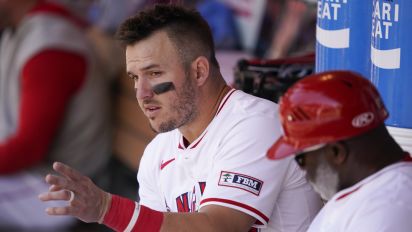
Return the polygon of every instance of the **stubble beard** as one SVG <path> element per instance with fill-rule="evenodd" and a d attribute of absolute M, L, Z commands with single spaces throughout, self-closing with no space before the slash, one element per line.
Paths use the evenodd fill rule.
<path fill-rule="evenodd" d="M 182 90 L 177 92 L 177 100 L 172 102 L 171 107 L 170 107 L 173 111 L 172 115 L 177 115 L 175 117 L 163 122 L 161 122 L 156 132 L 161 133 L 171 131 L 184 125 L 191 122 L 197 115 L 197 110 L 196 103 L 197 95 L 193 85 L 190 80 L 187 74 L 185 80 L 183 87 L 182 85 Z M 154 129 L 152 125 L 150 126 Z"/>

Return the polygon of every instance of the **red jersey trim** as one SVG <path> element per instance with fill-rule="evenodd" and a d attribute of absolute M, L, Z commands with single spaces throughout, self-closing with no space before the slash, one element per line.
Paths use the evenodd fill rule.
<path fill-rule="evenodd" d="M 402 161 L 407 162 L 412 162 L 412 158 L 410 154 L 407 152 L 405 152 L 405 155 Z"/>
<path fill-rule="evenodd" d="M 206 131 L 203 135 L 193 146 L 189 146 L 190 149 L 192 149 L 196 147 L 202 140 L 206 134 L 208 132 Z"/>
<path fill-rule="evenodd" d="M 337 201 L 347 197 L 348 196 L 357 191 L 362 187 L 362 185 L 348 192 L 343 194 L 337 198 L 336 199 L 335 201 Z M 403 160 L 401 161 L 406 162 L 412 162 L 412 158 L 408 152 L 403 153 L 405 154 Z"/>
<path fill-rule="evenodd" d="M 200 203 L 200 205 L 210 202 L 219 202 L 228 204 L 236 206 L 244 209 L 254 213 L 261 217 L 267 224 L 269 220 L 269 218 L 268 217 L 258 210 L 248 205 L 238 202 L 226 199 L 214 198 L 210 198 L 206 199 L 203 199 Z M 263 223 L 255 223 L 260 225 Z"/>
<path fill-rule="evenodd" d="M 360 186 L 356 188 L 355 189 L 343 194 L 336 199 L 335 201 L 337 201 L 347 197 L 348 196 L 360 189 L 362 186 Z"/>
<path fill-rule="evenodd" d="M 182 145 L 181 144 L 179 141 L 178 148 L 179 149 L 184 149 L 186 148 Z M 182 135 L 182 137 L 183 137 L 183 136 Z"/>
<path fill-rule="evenodd" d="M 196 141 L 195 139 L 196 142 L 189 145 L 187 148 L 191 149 L 195 148 L 200 143 L 204 137 L 206 135 L 207 131 Z M 181 144 L 184 144 L 184 140 L 185 140 L 183 136 L 181 134 L 181 139 L 179 140 L 178 149 L 186 149 L 186 147 L 183 145 Z"/>
<path fill-rule="evenodd" d="M 207 131 L 206 131 L 193 145 L 193 143 L 186 147 L 184 144 L 184 139 L 182 135 L 181 134 L 181 139 L 179 140 L 178 149 L 184 149 L 188 148 L 192 149 L 197 147 L 197 146 L 202 140 L 205 135 L 206 135 Z M 231 90 L 226 94 L 221 103 L 219 107 L 218 108 L 217 112 L 215 116 L 220 112 L 226 103 L 227 101 L 230 97 L 236 90 L 236 89 L 231 88 Z"/>
<path fill-rule="evenodd" d="M 236 90 L 237 89 L 231 89 L 227 95 L 226 95 L 218 109 L 217 113 L 215 114 L 218 115 L 219 113 L 222 109 L 230 97 Z"/>

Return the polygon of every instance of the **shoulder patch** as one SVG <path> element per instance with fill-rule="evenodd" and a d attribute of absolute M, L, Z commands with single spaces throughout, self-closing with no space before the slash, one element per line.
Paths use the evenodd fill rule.
<path fill-rule="evenodd" d="M 232 172 L 222 171 L 221 172 L 218 185 L 221 186 L 226 186 L 241 189 L 251 193 L 257 196 L 259 196 L 261 189 L 263 185 L 263 181 L 260 180 L 253 177 L 242 174 Z"/>

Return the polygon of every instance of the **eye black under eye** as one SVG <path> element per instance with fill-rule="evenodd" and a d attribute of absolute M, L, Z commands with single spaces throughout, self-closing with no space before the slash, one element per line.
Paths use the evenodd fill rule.
<path fill-rule="evenodd" d="M 152 89 L 154 93 L 158 95 L 175 89 L 174 86 L 175 85 L 171 82 L 163 82 L 165 83 L 161 83 L 154 86 L 153 87 Z"/>

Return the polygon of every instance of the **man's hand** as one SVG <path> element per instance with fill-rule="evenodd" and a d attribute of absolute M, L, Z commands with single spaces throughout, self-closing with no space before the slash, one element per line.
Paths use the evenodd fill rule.
<path fill-rule="evenodd" d="M 40 194 L 39 199 L 43 201 L 49 201 L 62 200 L 69 201 L 67 207 L 55 207 L 47 208 L 46 211 L 49 215 L 72 215 L 85 222 L 101 222 L 111 202 L 111 195 L 97 187 L 88 177 L 81 174 L 77 171 L 62 163 L 56 162 L 53 165 L 53 169 L 63 176 L 59 176 L 48 174 L 45 179 L 48 184 L 50 184 L 49 192 Z"/>

